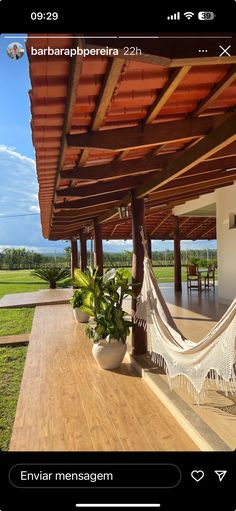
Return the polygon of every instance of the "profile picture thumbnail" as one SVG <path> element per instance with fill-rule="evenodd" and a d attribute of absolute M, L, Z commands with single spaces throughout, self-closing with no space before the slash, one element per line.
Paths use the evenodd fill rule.
<path fill-rule="evenodd" d="M 23 45 L 17 42 L 13 42 L 9 44 L 7 48 L 7 55 L 13 60 L 18 60 L 23 57 L 24 53 L 24 50 Z"/>

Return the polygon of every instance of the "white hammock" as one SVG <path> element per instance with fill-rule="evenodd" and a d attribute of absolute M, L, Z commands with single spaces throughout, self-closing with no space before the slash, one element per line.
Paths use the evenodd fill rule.
<path fill-rule="evenodd" d="M 235 371 L 236 353 L 236 298 L 232 303 L 222 318 L 201 341 L 197 343 L 185 338 L 177 328 L 159 288 L 151 263 L 147 256 L 146 246 L 144 242 L 145 255 L 144 262 L 144 277 L 142 289 L 138 299 L 137 310 L 135 316 L 135 321 L 146 328 L 148 332 L 148 349 L 152 356 L 152 360 L 159 365 L 164 367 L 169 377 L 169 382 L 178 376 L 185 376 L 176 381 L 191 382 L 198 395 L 203 389 L 205 380 L 209 374 L 221 390 L 232 392 L 236 391 L 236 375 Z"/>

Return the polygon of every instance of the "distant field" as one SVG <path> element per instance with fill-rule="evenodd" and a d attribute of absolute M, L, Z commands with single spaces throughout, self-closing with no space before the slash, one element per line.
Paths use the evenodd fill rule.
<path fill-rule="evenodd" d="M 155 275 L 160 283 L 165 282 L 174 282 L 174 268 L 172 267 L 157 267 L 159 268 L 154 268 L 154 271 Z M 184 267 L 182 270 L 182 281 L 185 282 L 186 280 L 186 270 Z M 125 268 L 128 269 L 130 272 L 130 277 L 131 279 L 132 270 L 130 266 L 129 268 Z"/>

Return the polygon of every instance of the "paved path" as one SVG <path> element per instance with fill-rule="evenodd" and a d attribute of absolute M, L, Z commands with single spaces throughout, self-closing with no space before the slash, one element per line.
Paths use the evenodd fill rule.
<path fill-rule="evenodd" d="M 68 303 L 73 293 L 73 288 L 65 288 L 61 289 L 46 289 L 34 292 L 19 293 L 4 295 L 0 300 L 0 308 L 11 308 L 30 307 L 43 305 L 58 304 L 63 304 Z"/>

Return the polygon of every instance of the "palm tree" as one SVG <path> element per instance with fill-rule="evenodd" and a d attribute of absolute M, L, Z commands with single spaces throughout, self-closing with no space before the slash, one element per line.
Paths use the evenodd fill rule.
<path fill-rule="evenodd" d="M 62 280 L 70 276 L 70 272 L 68 268 L 52 267 L 54 268 L 40 268 L 33 271 L 32 274 L 33 275 L 37 276 L 43 280 L 48 282 L 49 284 L 50 289 L 55 289 L 56 287 L 57 282 Z"/>

